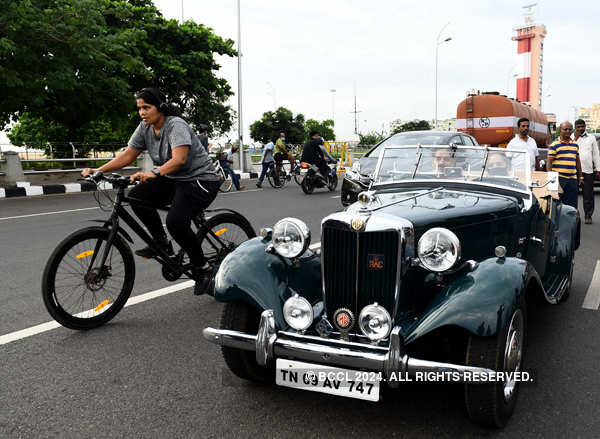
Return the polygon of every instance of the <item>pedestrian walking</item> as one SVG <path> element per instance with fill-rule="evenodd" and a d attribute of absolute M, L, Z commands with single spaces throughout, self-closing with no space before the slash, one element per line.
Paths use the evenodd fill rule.
<path fill-rule="evenodd" d="M 573 140 L 577 141 L 583 179 L 583 203 L 585 223 L 591 225 L 594 208 L 594 182 L 596 177 L 600 178 L 600 155 L 597 142 L 595 136 L 587 134 L 585 120 L 579 119 L 575 121 L 575 130 L 573 136 Z"/>
<path fill-rule="evenodd" d="M 529 152 L 530 160 L 530 167 L 532 171 L 535 171 L 536 158 L 539 154 L 536 142 L 533 138 L 529 136 L 530 126 L 530 121 L 526 118 L 520 118 L 517 123 L 518 132 L 512 140 L 507 144 L 507 149 L 524 150 Z"/>
<path fill-rule="evenodd" d="M 262 183 L 269 167 L 274 166 L 274 157 L 273 152 L 275 147 L 274 143 L 271 141 L 264 146 L 263 153 L 261 159 L 262 169 L 257 183 L 256 184 L 257 187 L 260 188 L 262 187 Z"/>
<path fill-rule="evenodd" d="M 209 129 L 208 125 L 202 124 L 201 123 L 198 127 L 199 131 L 199 139 L 201 144 L 205 149 L 208 153 L 210 153 L 209 148 L 210 150 L 211 143 L 209 143 L 208 136 L 208 129 Z"/>
<path fill-rule="evenodd" d="M 245 186 L 240 186 L 239 178 L 231 167 L 233 164 L 233 156 L 239 149 L 239 145 L 232 145 L 231 148 L 221 153 L 221 158 L 219 159 L 221 166 L 224 170 L 226 172 L 230 174 L 234 185 L 238 191 L 245 189 Z"/>
<path fill-rule="evenodd" d="M 559 176 L 559 183 L 563 191 L 560 195 L 560 199 L 564 204 L 569 205 L 577 209 L 578 203 L 578 192 L 579 183 L 582 179 L 581 170 L 581 166 L 578 149 L 578 144 L 570 138 L 574 127 L 570 122 L 564 122 L 560 124 L 559 134 L 559 138 L 551 144 L 548 150 L 547 170 L 558 172 Z"/>

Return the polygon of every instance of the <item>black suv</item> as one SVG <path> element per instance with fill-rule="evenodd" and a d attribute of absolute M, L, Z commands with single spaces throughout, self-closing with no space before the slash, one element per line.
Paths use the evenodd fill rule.
<path fill-rule="evenodd" d="M 399 133 L 395 134 L 384 140 L 365 153 L 360 160 L 354 163 L 351 170 L 346 171 L 343 180 L 341 194 L 341 202 L 345 207 L 357 201 L 357 197 L 359 193 L 368 189 L 370 181 L 370 175 L 374 172 L 379 153 L 383 147 L 394 145 L 414 145 L 418 144 L 427 145 L 446 145 L 453 143 L 458 145 L 473 146 L 479 145 L 476 139 L 468 134 L 455 132 L 437 131 L 412 131 Z"/>

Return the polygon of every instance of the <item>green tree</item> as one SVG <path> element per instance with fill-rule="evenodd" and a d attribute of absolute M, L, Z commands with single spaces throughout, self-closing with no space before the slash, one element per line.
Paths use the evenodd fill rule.
<path fill-rule="evenodd" d="M 305 124 L 305 142 L 309 137 L 309 133 L 312 131 L 318 131 L 323 138 L 328 141 L 332 141 L 335 140 L 334 125 L 334 121 L 329 119 L 322 122 L 312 119 L 308 119 Z"/>
<path fill-rule="evenodd" d="M 425 120 L 416 120 L 408 122 L 394 128 L 392 134 L 397 134 L 395 133 L 410 131 L 427 130 L 431 130 L 429 123 Z"/>
<path fill-rule="evenodd" d="M 135 113 L 133 93 L 143 87 L 156 86 L 162 88 L 169 101 L 179 106 L 191 124 L 209 123 L 217 134 L 231 129 L 233 112 L 225 102 L 233 92 L 225 80 L 214 75 L 220 66 L 215 62 L 215 54 L 234 56 L 233 41 L 220 38 L 207 27 L 190 21 L 180 24 L 175 20 L 166 20 L 149 0 L 5 0 L 0 15 L 0 128 L 28 113 L 28 123 L 40 118 L 48 126 L 60 126 L 69 140 L 81 141 L 87 134 L 110 124 L 113 132 L 132 131 L 140 120 Z"/>
<path fill-rule="evenodd" d="M 251 124 L 250 129 L 250 135 L 252 139 L 265 143 L 272 141 L 278 137 L 280 132 L 286 132 L 286 142 L 294 144 L 303 142 L 305 135 L 305 121 L 304 116 L 300 113 L 294 116 L 292 112 L 284 107 L 279 107 L 275 112 L 269 111 L 264 113 L 261 119 Z"/>
<path fill-rule="evenodd" d="M 387 137 L 387 133 L 383 132 L 372 131 L 367 133 L 359 133 L 359 143 L 362 145 L 370 145 L 368 146 L 374 145 L 380 142 Z"/>

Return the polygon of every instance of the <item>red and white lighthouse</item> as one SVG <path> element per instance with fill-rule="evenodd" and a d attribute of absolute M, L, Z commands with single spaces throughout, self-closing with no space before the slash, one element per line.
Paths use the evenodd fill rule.
<path fill-rule="evenodd" d="M 546 35 L 546 29 L 544 25 L 533 24 L 532 9 L 535 5 L 534 4 L 523 7 L 526 9 L 525 16 L 525 25 L 513 28 L 516 33 L 512 38 L 517 43 L 517 54 L 518 58 L 516 88 L 516 97 L 518 101 L 529 103 L 533 108 L 541 109 L 542 103 L 543 52 L 543 40 Z"/>

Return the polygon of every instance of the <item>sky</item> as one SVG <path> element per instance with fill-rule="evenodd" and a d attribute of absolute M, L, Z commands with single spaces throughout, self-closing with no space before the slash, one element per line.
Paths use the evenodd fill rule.
<path fill-rule="evenodd" d="M 439 31 L 449 22 L 440 37 L 453 39 L 439 46 L 438 65 L 438 119 L 455 117 L 457 106 L 469 90 L 496 91 L 515 97 L 515 81 L 511 76 L 516 70 L 516 42 L 512 41 L 513 27 L 523 24 L 522 6 L 536 1 L 504 0 L 301 0 L 241 0 L 242 51 L 242 113 L 245 143 L 249 141 L 249 125 L 277 105 L 319 120 L 334 118 L 337 140 L 351 139 L 354 132 L 354 96 L 356 91 L 359 132 L 388 130 L 393 120 L 433 119 L 435 104 L 435 47 Z M 538 0 L 534 22 L 546 25 L 547 33 L 544 44 L 544 92 L 543 111 L 556 113 L 559 121 L 574 118 L 574 108 L 600 102 L 600 68 L 597 55 L 600 43 L 600 0 L 581 0 L 573 4 L 563 1 Z M 184 17 L 212 28 L 217 35 L 237 41 L 237 0 L 183 0 Z M 216 75 L 226 78 L 236 93 L 230 100 L 230 105 L 237 110 L 237 58 L 219 56 L 220 69 Z M 181 0 L 155 0 L 155 4 L 166 18 L 182 19 Z"/>
<path fill-rule="evenodd" d="M 436 39 L 444 24 L 449 23 L 440 37 L 453 39 L 439 46 L 438 67 L 438 119 L 456 117 L 456 107 L 469 90 L 496 91 L 515 97 L 515 81 L 511 76 L 516 70 L 516 42 L 512 41 L 513 27 L 523 24 L 522 6 L 536 1 L 500 0 L 452 0 L 442 1 L 420 0 L 302 0 L 241 0 L 243 125 L 245 142 L 249 140 L 248 126 L 272 108 L 277 105 L 319 120 L 334 118 L 338 139 L 347 139 L 354 133 L 354 96 L 356 92 L 360 131 L 388 130 L 392 120 L 433 119 L 435 103 L 435 55 Z M 542 111 L 556 113 L 560 121 L 574 116 L 574 106 L 586 106 L 600 102 L 600 71 L 597 55 L 600 38 L 600 2 L 596 0 L 581 0 L 573 4 L 562 1 L 539 0 L 534 15 L 535 22 L 546 25 L 547 34 L 544 44 L 544 96 Z M 184 17 L 212 28 L 217 35 L 237 41 L 237 0 L 183 0 Z M 217 74 L 227 79 L 236 93 L 229 103 L 237 109 L 237 58 L 218 57 L 221 67 Z M 167 18 L 181 19 L 181 0 L 155 0 L 155 4 Z"/>

